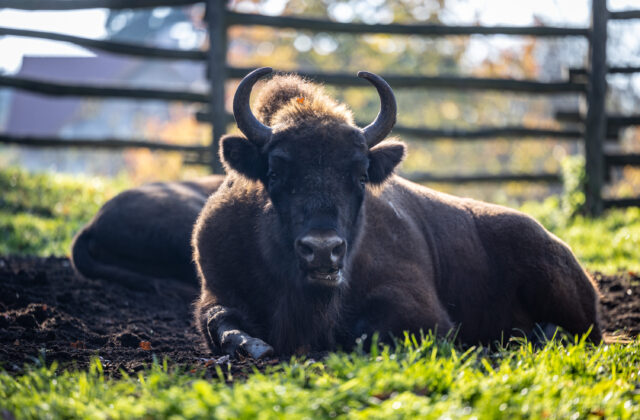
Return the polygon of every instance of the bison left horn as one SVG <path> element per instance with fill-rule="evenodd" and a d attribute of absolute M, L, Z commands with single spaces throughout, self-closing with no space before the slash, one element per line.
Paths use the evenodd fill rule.
<path fill-rule="evenodd" d="M 359 71 L 357 75 L 361 78 L 368 80 L 377 90 L 381 101 L 381 108 L 375 120 L 369 125 L 363 129 L 363 133 L 369 148 L 374 146 L 383 140 L 391 131 L 396 122 L 397 106 L 394 93 L 388 83 L 381 77 L 375 74 L 363 71 Z"/>
<path fill-rule="evenodd" d="M 250 96 L 252 88 L 257 81 L 262 77 L 272 72 L 272 68 L 268 67 L 262 67 L 251 72 L 243 78 L 238 87 L 235 94 L 233 104 L 233 112 L 236 123 L 241 132 L 251 141 L 261 145 L 267 142 L 270 138 L 272 134 L 272 129 L 259 121 L 253 114 L 250 107 Z"/>

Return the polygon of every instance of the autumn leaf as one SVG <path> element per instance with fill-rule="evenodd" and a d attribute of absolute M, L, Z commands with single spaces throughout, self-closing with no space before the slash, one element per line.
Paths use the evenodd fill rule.
<path fill-rule="evenodd" d="M 72 342 L 71 341 L 70 346 L 75 349 L 85 349 L 85 345 L 83 341 L 78 340 L 74 342 Z"/>
<path fill-rule="evenodd" d="M 139 343 L 139 347 L 144 350 L 146 351 L 150 351 L 151 349 L 151 343 L 148 341 L 142 341 Z"/>

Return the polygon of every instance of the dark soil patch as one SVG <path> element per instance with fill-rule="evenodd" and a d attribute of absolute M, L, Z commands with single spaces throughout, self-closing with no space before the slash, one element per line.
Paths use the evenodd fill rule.
<path fill-rule="evenodd" d="M 209 367 L 213 372 L 213 365 L 220 364 L 227 370 L 229 357 L 213 357 L 203 346 L 192 320 L 191 304 L 197 296 L 198 289 L 173 282 L 163 282 L 162 286 L 146 292 L 132 290 L 119 284 L 86 279 L 74 273 L 68 258 L 0 257 L 0 365 L 8 371 L 19 372 L 25 363 L 51 362 L 55 360 L 64 366 L 86 367 L 92 358 L 99 357 L 106 371 L 117 375 L 121 369 L 129 373 L 137 371 L 151 364 L 154 358 L 160 362 L 165 358 L 188 367 Z M 248 361 L 234 361 L 230 368 L 236 377 L 245 367 L 256 364 Z M 273 360 L 259 363 L 258 367 L 279 362 Z"/>
<path fill-rule="evenodd" d="M 192 320 L 191 304 L 197 295 L 197 288 L 171 282 L 164 282 L 153 291 L 135 291 L 118 284 L 85 279 L 75 274 L 67 258 L 0 257 L 0 365 L 9 371 L 19 372 L 25 363 L 56 360 L 65 366 L 85 367 L 92 357 L 99 357 L 107 372 L 117 374 L 121 369 L 128 372 L 138 371 L 156 360 L 167 358 L 176 363 L 192 367 L 229 366 L 229 358 L 221 356 L 212 357 L 202 344 Z M 603 293 L 602 310 L 604 327 L 607 332 L 621 331 L 632 337 L 640 333 L 640 278 L 630 273 L 613 276 L 595 275 Z M 235 376 L 244 371 L 247 366 L 256 365 L 254 361 L 235 360 L 230 366 Z M 258 368 L 277 363 L 278 358 L 258 363 Z"/>

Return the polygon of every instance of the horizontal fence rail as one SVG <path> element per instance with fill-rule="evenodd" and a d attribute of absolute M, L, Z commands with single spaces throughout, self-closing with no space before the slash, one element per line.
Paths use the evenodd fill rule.
<path fill-rule="evenodd" d="M 424 140 L 431 140 L 447 138 L 451 139 L 470 140 L 485 140 L 488 138 L 494 138 L 509 137 L 515 140 L 524 140 L 532 138 L 552 138 L 555 140 L 577 140 L 583 137 L 584 133 L 578 130 L 559 130 L 530 128 L 518 126 L 492 127 L 483 127 L 468 130 L 453 128 L 445 128 L 433 129 L 417 127 L 395 126 L 392 133 L 417 137 Z"/>
<path fill-rule="evenodd" d="M 282 16 L 269 16 L 232 12 L 227 12 L 226 18 L 229 25 L 256 25 L 273 27 L 314 31 L 334 32 L 364 34 L 389 34 L 435 36 L 460 35 L 514 35 L 544 37 L 580 36 L 585 37 L 589 36 L 589 28 L 577 28 L 538 26 L 523 27 L 513 26 L 459 26 L 424 24 L 382 24 L 344 23 L 319 19 Z"/>
<path fill-rule="evenodd" d="M 627 165 L 640 166 L 640 154 L 605 154 L 604 157 L 606 163 L 610 166 L 623 166 Z"/>
<path fill-rule="evenodd" d="M 0 134 L 0 143 L 18 145 L 27 147 L 46 148 L 77 148 L 100 149 L 118 150 L 132 148 L 144 148 L 152 150 L 164 151 L 187 152 L 191 152 L 200 154 L 206 153 L 211 149 L 207 146 L 197 146 L 170 144 L 165 142 L 149 140 L 129 140 L 105 138 L 103 139 L 63 139 L 59 137 L 31 136 L 27 136 Z"/>
<path fill-rule="evenodd" d="M 491 90 L 525 92 L 535 94 L 560 94 L 565 93 L 586 92 L 586 84 L 566 82 L 542 82 L 531 80 L 522 80 L 502 78 L 480 78 L 456 76 L 420 76 L 388 74 L 380 75 L 394 88 L 419 88 L 446 89 L 479 90 Z M 371 86 L 366 80 L 356 77 L 356 72 L 348 73 L 313 72 L 301 70 L 295 72 L 304 77 L 336 86 Z M 227 71 L 230 78 L 242 78 L 254 68 L 245 68 L 229 67 Z"/>
<path fill-rule="evenodd" d="M 628 10 L 626 11 L 613 11 L 609 12 L 609 19 L 614 20 L 623 20 L 636 19 L 640 19 L 640 10 Z"/>
<path fill-rule="evenodd" d="M 130 87 L 114 87 L 87 85 L 82 85 L 59 82 L 47 82 L 35 79 L 21 77 L 5 76 L 0 75 L 0 86 L 15 88 L 46 95 L 57 96 L 75 96 L 92 97 L 115 98 L 157 100 L 181 101 L 199 103 L 208 103 L 210 99 L 208 93 L 187 92 L 179 90 L 170 90 Z"/>
<path fill-rule="evenodd" d="M 581 139 L 585 134 L 580 130 L 562 130 L 533 128 L 521 126 L 485 127 L 479 127 L 474 129 L 442 128 L 413 127 L 400 125 L 395 125 L 392 131 L 391 135 L 404 135 L 416 137 L 425 141 L 441 139 L 478 140 L 483 140 L 489 138 L 511 137 L 515 140 L 524 140 L 532 138 L 552 138 L 556 140 L 567 140 L 569 141 Z M 208 123 L 212 123 L 212 116 L 207 110 L 196 112 L 196 118 L 198 122 Z M 233 124 L 235 120 L 232 114 L 226 114 L 228 124 Z M 356 125 L 364 127 L 370 123 L 360 121 L 356 121 Z"/>
<path fill-rule="evenodd" d="M 189 92 L 182 91 L 145 88 L 99 86 L 91 85 L 82 85 L 59 82 L 44 81 L 30 78 L 0 75 L 0 86 L 15 88 L 46 95 L 63 96 L 77 96 L 92 97 L 182 101 L 200 103 L 208 103 L 211 99 L 207 93 Z M 386 79 L 395 88 L 425 87 L 470 90 L 490 90 L 517 91 L 538 94 L 552 94 L 572 92 L 585 90 L 585 85 L 566 83 L 549 83 L 503 79 L 481 79 L 450 77 L 391 76 Z M 346 74 L 310 73 L 301 72 L 302 75 L 334 85 L 367 86 L 366 82 L 361 79 Z"/>
<path fill-rule="evenodd" d="M 630 115 L 608 114 L 606 117 L 608 125 L 618 127 L 640 125 L 640 115 Z M 560 110 L 555 112 L 555 117 L 558 121 L 580 123 L 584 120 L 582 115 L 577 111 Z"/>
<path fill-rule="evenodd" d="M 617 208 L 630 207 L 634 206 L 636 207 L 640 207 L 640 198 L 612 198 L 608 199 L 604 199 L 603 204 L 605 209 Z"/>
<path fill-rule="evenodd" d="M 123 54 L 140 57 L 161 59 L 180 60 L 189 60 L 206 61 L 208 52 L 195 50 L 182 50 L 161 48 L 144 46 L 136 44 L 124 42 L 105 40 L 98 40 L 50 32 L 19 29 L 0 27 L 0 36 L 6 35 L 37 38 L 72 43 L 76 45 L 112 53 Z"/>
<path fill-rule="evenodd" d="M 0 8 L 9 8 L 23 10 L 64 10 L 87 9 L 99 8 L 120 9 L 132 9 L 145 8 L 185 6 L 203 2 L 205 0 L 0 0 Z"/>
<path fill-rule="evenodd" d="M 607 74 L 629 74 L 640 73 L 640 67 L 625 66 L 611 67 L 611 66 L 607 68 Z M 577 76 L 588 76 L 588 71 L 584 68 L 569 68 L 569 78 L 571 79 Z"/>
<path fill-rule="evenodd" d="M 454 183 L 458 184 L 467 183 L 486 183 L 509 182 L 531 182 L 555 184 L 556 183 L 561 183 L 562 179 L 561 175 L 557 173 L 523 174 L 518 173 L 486 174 L 456 175 L 445 176 L 422 172 L 414 172 L 412 173 L 403 173 L 402 175 L 415 182 L 428 183 Z"/>

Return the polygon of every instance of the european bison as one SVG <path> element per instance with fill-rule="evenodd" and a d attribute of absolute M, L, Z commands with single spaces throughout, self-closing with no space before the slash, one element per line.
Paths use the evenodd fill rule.
<path fill-rule="evenodd" d="M 225 179 L 221 176 L 210 176 L 195 181 L 147 184 L 121 193 L 106 203 L 87 226 L 75 236 L 72 246 L 72 262 L 76 271 L 89 278 L 102 278 L 123 283 L 133 288 L 144 289 L 156 285 L 158 280 L 168 277 L 196 285 L 198 281 L 192 258 L 190 239 L 195 221 L 207 199 Z"/>
<path fill-rule="evenodd" d="M 530 332 L 536 323 L 553 323 L 579 335 L 591 329 L 590 338 L 597 343 L 602 339 L 598 318 L 596 286 L 577 261 L 569 247 L 528 216 L 507 208 L 439 193 L 392 174 L 405 155 L 405 144 L 395 140 L 385 140 L 396 120 L 396 103 L 392 90 L 381 77 L 363 71 L 357 74 L 375 86 L 381 98 L 381 110 L 374 122 L 362 130 L 355 125 L 350 111 L 326 95 L 322 88 L 293 75 L 275 76 L 264 86 L 257 101 L 258 119 L 252 114 L 248 101 L 253 84 L 272 69 L 263 67 L 252 72 L 239 84 L 232 109 L 243 136 L 228 135 L 221 140 L 220 156 L 229 174 L 222 185 L 207 201 L 198 218 L 192 237 L 194 256 L 201 282 L 201 295 L 195 310 L 196 321 L 210 348 L 231 354 L 242 353 L 258 358 L 274 352 L 280 354 L 349 347 L 357 337 L 377 331 L 383 337 L 408 331 L 433 330 L 442 335 L 457 327 L 457 339 L 464 343 L 488 342 L 517 330 Z"/>

